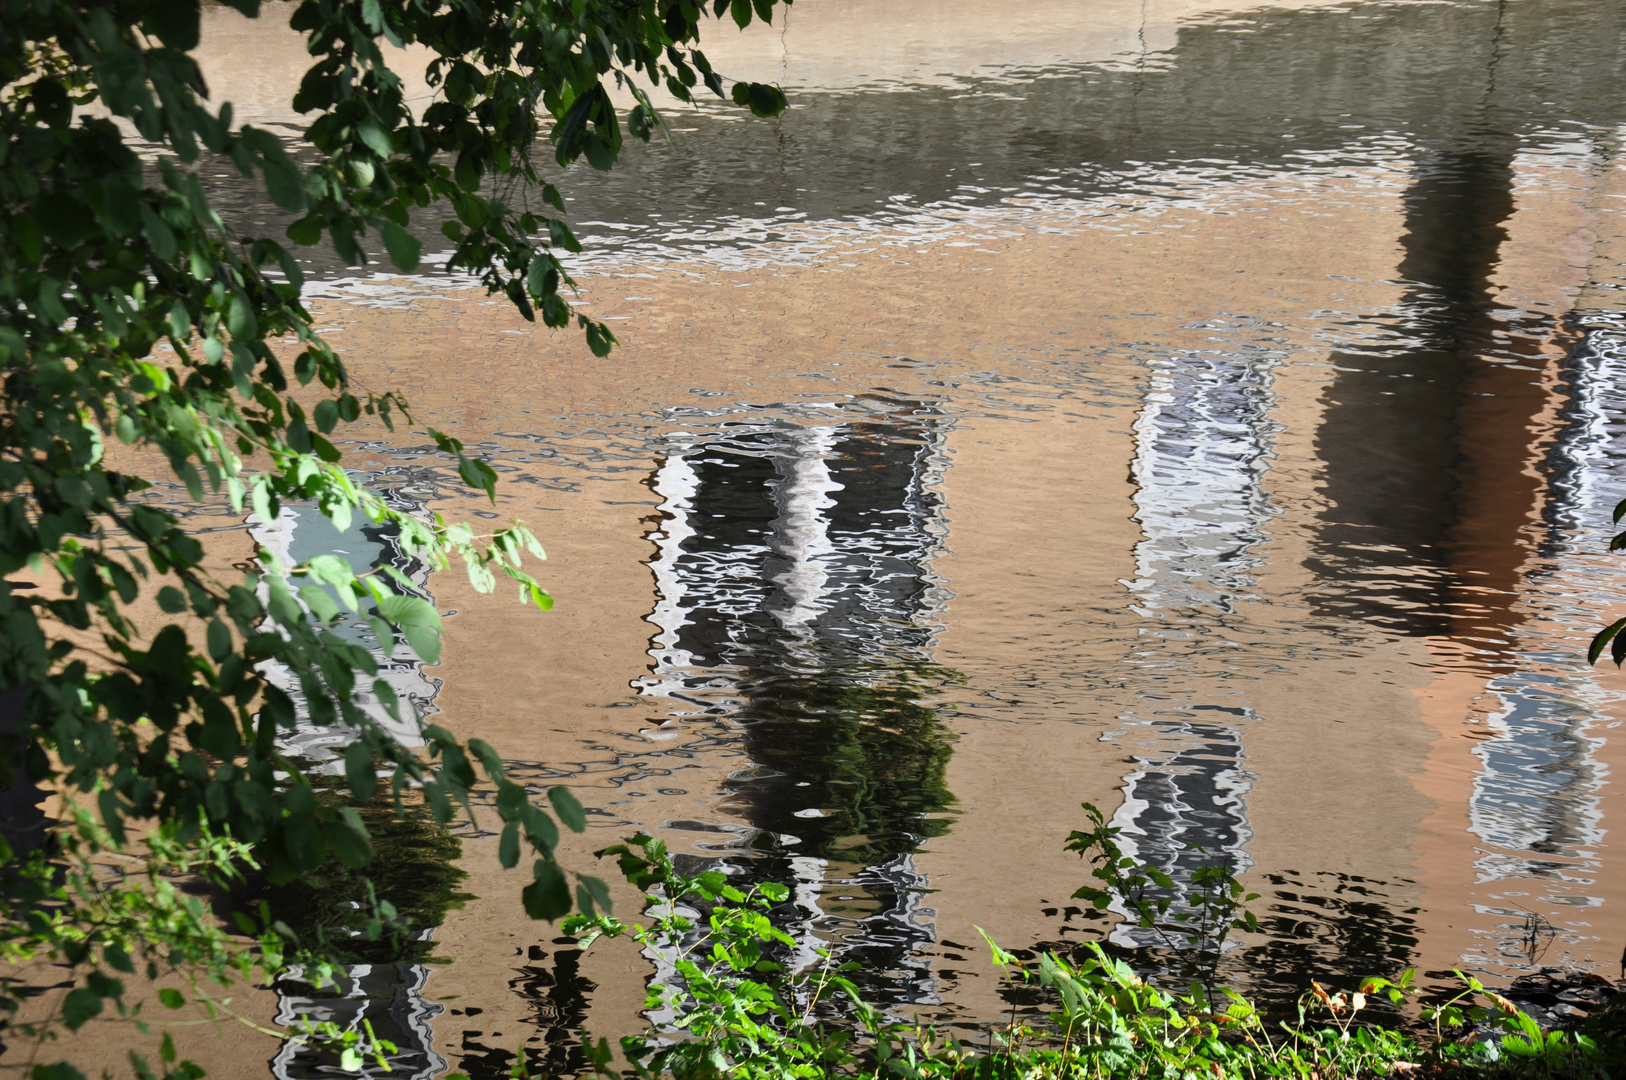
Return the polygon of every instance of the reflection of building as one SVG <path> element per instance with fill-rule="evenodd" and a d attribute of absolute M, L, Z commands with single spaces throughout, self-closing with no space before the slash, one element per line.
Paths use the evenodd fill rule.
<path fill-rule="evenodd" d="M 302 981 L 297 968 L 276 983 L 279 1005 L 276 1022 L 287 1028 L 299 1023 L 331 1022 L 344 1031 L 371 1038 L 395 1043 L 398 1052 L 388 1056 L 388 1075 L 405 1080 L 425 1080 L 442 1075 L 449 1063 L 435 1051 L 430 1021 L 444 1009 L 425 1000 L 422 993 L 429 971 L 421 964 L 355 964 L 321 991 Z M 337 1054 L 292 1041 L 285 1043 L 272 1062 L 272 1075 L 280 1080 L 314 1080 L 341 1072 Z M 368 1060 L 361 1075 L 371 1075 L 378 1067 L 376 1061 Z"/>
<path fill-rule="evenodd" d="M 1175 890 L 1169 916 L 1191 912 L 1192 874 L 1203 867 L 1222 864 L 1239 877 L 1254 864 L 1245 849 L 1253 834 L 1247 820 L 1246 796 L 1254 779 L 1243 766 L 1242 735 L 1235 722 L 1256 719 L 1251 710 L 1196 706 L 1190 719 L 1158 719 L 1146 726 L 1160 745 L 1137 758 L 1138 768 L 1125 778 L 1124 799 L 1110 824 L 1121 829 L 1118 841 L 1128 856 L 1157 867 L 1175 880 Z M 1190 942 L 1177 930 L 1164 933 L 1125 921 L 1114 930 L 1113 940 L 1122 945 L 1186 947 Z"/>
<path fill-rule="evenodd" d="M 1150 361 L 1151 379 L 1135 424 L 1134 501 L 1142 538 L 1135 549 L 1134 610 L 1161 619 L 1134 650 L 1137 663 L 1156 667 L 1187 662 L 1169 651 L 1202 632 L 1205 624 L 1236 616 L 1239 603 L 1253 598 L 1269 519 L 1276 513 L 1261 483 L 1272 459 L 1275 434 L 1273 374 L 1285 357 L 1281 351 L 1246 345 L 1219 351 L 1161 356 Z M 1254 863 L 1245 849 L 1252 837 L 1245 800 L 1253 779 L 1243 764 L 1243 723 L 1260 719 L 1251 707 L 1196 705 L 1180 710 L 1162 709 L 1149 721 L 1130 715 L 1124 741 L 1152 744 L 1151 751 L 1135 753 L 1136 769 L 1124 778 L 1124 800 L 1112 819 L 1126 853 L 1169 874 L 1176 884 L 1170 915 L 1190 912 L 1191 876 L 1199 868 L 1221 862 L 1239 876 Z M 1137 927 L 1127 921 L 1117 927 L 1112 939 L 1125 946 L 1187 945 L 1184 935 Z"/>
<path fill-rule="evenodd" d="M 1591 672 L 1575 663 L 1572 642 L 1543 640 L 1564 634 L 1563 622 L 1584 625 L 1600 617 L 1603 604 L 1618 595 L 1618 568 L 1574 559 L 1573 554 L 1605 549 L 1612 509 L 1626 494 L 1626 430 L 1626 337 L 1617 320 L 1595 320 L 1567 362 L 1571 394 L 1546 463 L 1556 496 L 1545 509 L 1546 568 L 1530 575 L 1529 615 L 1515 644 L 1518 662 L 1485 684 L 1489 713 L 1484 722 L 1491 736 L 1473 747 L 1479 765 L 1468 796 L 1469 827 L 1476 841 L 1474 870 L 1481 886 L 1521 880 L 1542 903 L 1585 909 L 1601 905 L 1601 848 L 1605 840 L 1599 794 L 1607 769 L 1595 756 L 1604 741 L 1595 729 L 1610 712 L 1613 696 L 1599 689 Z M 1505 917 L 1502 937 L 1480 945 L 1489 960 L 1529 959 L 1519 941 L 1528 910 L 1514 902 L 1491 900 L 1482 913 Z M 1558 926 L 1559 940 L 1573 945 L 1593 936 L 1574 927 Z"/>
<path fill-rule="evenodd" d="M 342 1029 L 363 1033 L 363 1021 L 370 1023 L 375 1036 L 398 1046 L 387 1074 L 413 1080 L 441 1075 L 448 1063 L 434 1051 L 430 1019 L 442 1010 L 421 996 L 430 969 L 421 963 L 350 964 L 337 979 L 337 985 L 317 990 L 294 976 L 278 981 L 278 1024 L 333 1021 Z M 360 518 L 342 531 L 316 509 L 287 507 L 269 524 L 249 517 L 250 536 L 288 566 L 321 555 L 342 555 L 358 575 L 392 565 L 417 587 L 419 595 L 428 598 L 429 567 L 401 551 L 393 531 Z M 372 651 L 381 677 L 396 691 L 401 717 L 392 717 L 373 693 L 357 688 L 356 701 L 402 746 L 422 746 L 422 718 L 435 712 L 441 681 L 425 675 L 423 662 L 404 639 L 396 641 L 391 658 L 384 656 L 363 613 L 345 612 L 330 632 Z M 293 697 L 299 718 L 294 730 L 280 734 L 278 746 L 283 753 L 315 763 L 316 771 L 342 772 L 341 752 L 355 738 L 349 726 L 325 727 L 310 722 L 299 677 L 282 665 L 267 661 L 260 669 L 267 679 Z M 291 1041 L 272 1060 L 272 1075 L 287 1080 L 330 1075 L 338 1069 L 336 1055 Z M 421 513 L 427 501 L 422 476 L 380 476 L 383 497 L 394 509 Z M 367 1062 L 364 1075 L 377 1069 L 376 1062 Z"/>
<path fill-rule="evenodd" d="M 362 516 L 341 532 L 315 508 L 284 507 L 276 520 L 267 524 L 250 515 L 249 534 L 287 566 L 322 554 L 343 556 L 358 575 L 392 565 L 417 587 L 419 596 L 427 597 L 428 566 L 401 552 L 392 529 L 374 525 Z M 406 746 L 422 746 L 421 719 L 438 711 L 434 703 L 440 689 L 440 680 L 425 675 L 422 661 L 403 638 L 396 641 L 392 657 L 385 657 L 377 645 L 364 611 L 359 615 L 345 611 L 330 632 L 370 650 L 379 666 L 378 676 L 391 685 L 403 707 L 400 719 L 393 718 L 369 689 L 358 687 L 355 700 L 398 742 Z M 268 680 L 292 696 L 300 719 L 298 726 L 278 739 L 282 752 L 316 762 L 324 762 L 353 739 L 346 727 L 320 727 L 309 722 L 299 678 L 280 664 L 268 661 L 260 668 Z M 393 508 L 411 513 L 421 512 L 425 504 L 418 478 L 386 476 L 382 495 Z M 336 761 L 327 768 L 338 770 Z"/>
<path fill-rule="evenodd" d="M 920 701 L 942 677 L 929 665 L 938 620 L 949 594 L 931 570 L 947 531 L 935 485 L 945 464 L 942 448 L 947 422 L 919 403 L 860 401 L 811 423 L 736 424 L 717 434 L 674 436 L 651 482 L 664 514 L 651 566 L 657 585 L 651 675 L 639 683 L 644 694 L 671 700 L 680 716 L 711 715 L 738 725 L 738 739 L 757 767 L 735 771 L 728 801 L 752 826 L 723 850 L 759 849 L 766 857 L 738 867 L 743 872 L 795 878 L 796 918 L 812 937 L 858 940 L 889 955 L 875 970 L 919 969 L 904 997 L 929 996 L 925 964 L 910 954 L 934 936 L 932 911 L 920 903 L 928 882 L 913 866 L 912 851 L 944 826 L 932 818 L 952 801 L 941 779 L 949 746 L 935 714 Z M 844 892 L 856 906 L 843 910 L 824 893 Z"/>
<path fill-rule="evenodd" d="M 1280 351 L 1244 346 L 1221 352 L 1171 355 L 1150 360 L 1151 380 L 1135 424 L 1136 454 L 1131 470 L 1138 489 L 1134 499 L 1144 538 L 1136 549 L 1137 576 L 1131 586 L 1137 596 L 1137 607 L 1146 613 L 1179 616 L 1203 608 L 1225 615 L 1254 588 L 1251 573 L 1264 559 L 1251 551 L 1265 539 L 1264 527 L 1274 512 L 1260 483 L 1272 457 L 1271 443 L 1278 426 L 1270 417 L 1275 404 L 1271 376 L 1283 357 Z"/>

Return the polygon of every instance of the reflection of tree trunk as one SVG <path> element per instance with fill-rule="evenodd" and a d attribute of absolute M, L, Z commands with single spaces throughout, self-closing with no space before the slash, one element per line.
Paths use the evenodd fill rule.
<path fill-rule="evenodd" d="M 1336 354 L 1332 360 L 1342 369 L 1328 392 L 1328 409 L 1318 436 L 1331 506 L 1319 540 L 1326 573 L 1351 579 L 1352 591 L 1322 598 L 1324 608 L 1411 635 L 1499 639 L 1516 618 L 1508 607 L 1527 548 L 1521 534 L 1532 519 L 1542 481 L 1531 466 L 1531 427 L 1549 407 L 1551 390 L 1539 377 L 1540 334 L 1552 325 L 1546 316 L 1529 317 L 1523 326 L 1504 321 L 1491 284 L 1512 212 L 1513 144 L 1507 140 L 1492 146 L 1427 153 L 1406 198 L 1407 228 L 1399 273 L 1410 285 L 1401 307 L 1405 348 Z"/>

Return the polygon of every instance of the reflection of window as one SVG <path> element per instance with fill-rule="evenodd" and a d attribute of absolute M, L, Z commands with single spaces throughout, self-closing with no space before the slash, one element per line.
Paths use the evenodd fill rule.
<path fill-rule="evenodd" d="M 1547 878 L 1551 901 L 1582 908 L 1602 902 L 1587 894 L 1596 881 L 1603 832 L 1597 791 L 1604 771 L 1595 756 L 1600 739 L 1586 729 L 1610 711 L 1611 700 L 1572 653 L 1553 655 L 1547 642 L 1559 635 L 1571 642 L 1581 641 L 1609 600 L 1621 596 L 1620 564 L 1554 556 L 1604 551 L 1613 532 L 1610 513 L 1626 492 L 1626 330 L 1616 321 L 1598 319 L 1568 361 L 1572 390 L 1563 425 L 1546 462 L 1557 497 L 1545 508 L 1549 532 L 1546 571 L 1528 575 L 1528 647 L 1523 660 L 1490 681 L 1486 690 L 1502 704 L 1484 723 L 1497 734 L 1473 747 L 1481 764 L 1469 800 L 1470 828 L 1483 845 L 1475 865 L 1482 881 L 1515 878 Z"/>
<path fill-rule="evenodd" d="M 362 1031 L 362 1020 L 370 1021 L 375 1036 L 398 1045 L 388 1076 L 417 1080 L 442 1075 L 448 1064 L 435 1050 L 430 1021 L 443 1007 L 423 1000 L 422 990 L 430 970 L 422 964 L 349 964 L 337 978 L 337 984 L 319 991 L 300 981 L 297 973 L 276 983 L 279 1005 L 277 1023 L 334 1021 L 341 1029 Z M 322 555 L 342 555 L 358 574 L 391 565 L 415 585 L 420 596 L 428 598 L 428 567 L 400 551 L 393 533 L 360 517 L 342 532 L 315 508 L 286 506 L 272 523 L 249 516 L 249 531 L 257 545 L 271 550 L 285 565 Z M 357 688 L 356 700 L 400 745 L 420 747 L 422 718 L 435 712 L 441 681 L 425 674 L 422 661 L 404 639 L 396 642 L 391 658 L 383 656 L 364 617 L 346 612 L 330 631 L 373 652 L 380 677 L 392 686 L 400 705 L 400 720 L 390 716 L 374 693 Z M 293 730 L 278 734 L 279 751 L 317 763 L 316 772 L 343 772 L 338 753 L 355 738 L 347 726 L 323 727 L 310 723 L 298 676 L 279 663 L 267 662 L 260 669 L 265 678 L 293 697 L 299 721 Z M 337 1056 L 290 1041 L 272 1061 L 272 1074 L 282 1080 L 314 1079 L 339 1073 Z M 413 491 L 413 476 L 395 476 L 382 495 L 394 509 L 420 513 L 426 502 Z"/>
<path fill-rule="evenodd" d="M 1135 426 L 1136 454 L 1131 472 L 1138 489 L 1133 499 L 1144 538 L 1137 547 L 1135 589 L 1138 604 L 1149 610 L 1208 606 L 1226 612 L 1255 585 L 1251 573 L 1263 560 L 1249 551 L 1264 539 L 1263 528 L 1273 512 L 1260 482 L 1268 465 L 1277 424 L 1269 416 L 1274 407 L 1273 374 L 1282 357 L 1277 352 L 1241 347 L 1227 352 L 1181 354 L 1150 360 L 1151 380 Z"/>
<path fill-rule="evenodd" d="M 315 508 L 284 506 L 276 520 L 267 523 L 250 514 L 249 531 L 256 544 L 268 549 L 287 565 L 321 555 L 343 556 L 358 574 L 391 565 L 415 585 L 420 596 L 431 599 L 427 586 L 429 567 L 400 551 L 393 532 L 359 517 L 342 533 Z M 403 638 L 397 641 L 391 658 L 383 656 L 364 617 L 345 612 L 330 632 L 369 649 L 378 664 L 378 676 L 391 686 L 401 704 L 401 719 L 392 718 L 364 680 L 356 691 L 355 700 L 402 746 L 422 746 L 421 719 L 440 710 L 435 704 L 442 682 L 425 674 L 422 661 Z M 266 679 L 292 696 L 300 719 L 295 730 L 279 734 L 278 747 L 284 753 L 317 762 L 327 761 L 354 739 L 349 727 L 322 727 L 309 723 L 299 678 L 279 663 L 265 662 L 260 669 Z M 384 488 L 384 496 L 394 509 L 421 513 L 425 502 L 411 493 L 407 483 Z M 336 759 L 316 771 L 339 772 L 343 769 Z"/>
<path fill-rule="evenodd" d="M 924 1003 L 933 1000 L 929 962 L 917 953 L 935 937 L 935 912 L 923 903 L 929 883 L 914 867 L 912 852 L 925 837 L 943 830 L 937 815 L 953 801 L 942 782 L 951 743 L 925 699 L 940 678 L 927 670 L 947 592 L 931 569 L 948 533 L 937 488 L 944 464 L 945 421 L 911 402 L 877 411 L 871 404 L 843 409 L 831 422 L 735 424 L 712 434 L 671 436 L 650 485 L 661 500 L 662 525 L 655 535 L 652 671 L 638 686 L 648 696 L 667 698 L 689 715 L 708 714 L 736 722 L 740 746 L 757 765 L 730 778 L 728 807 L 751 823 L 672 823 L 672 827 L 726 835 L 729 852 L 761 851 L 730 868 L 747 879 L 758 874 L 792 884 L 795 913 L 781 913 L 805 948 L 822 940 L 890 982 L 880 996 Z"/>
<path fill-rule="evenodd" d="M 934 640 L 937 617 L 948 595 L 930 570 L 946 535 L 934 482 L 942 467 L 943 424 L 934 418 L 889 416 L 881 420 L 822 425 L 736 425 L 717 435 L 673 437 L 650 485 L 661 498 L 662 521 L 651 566 L 657 589 L 652 677 L 641 684 L 645 693 L 693 701 L 711 712 L 732 712 L 740 703 L 734 693 L 754 669 L 782 667 L 814 642 L 837 642 L 866 655 L 921 658 Z"/>
<path fill-rule="evenodd" d="M 1110 824 L 1123 830 L 1117 840 L 1128 856 L 1163 870 L 1175 881 L 1175 893 L 1169 915 L 1190 910 L 1192 874 L 1201 867 L 1221 863 L 1239 876 L 1254 864 L 1245 849 L 1253 834 L 1247 819 L 1246 797 L 1254 777 L 1245 769 L 1242 735 L 1233 722 L 1256 718 L 1251 710 L 1195 706 L 1190 719 L 1160 719 L 1128 730 L 1156 738 L 1155 747 L 1136 757 L 1137 769 L 1125 777 L 1123 802 Z M 1161 946 L 1171 943 L 1157 932 L 1125 922 L 1114 932 L 1113 939 L 1126 946 Z M 1174 945 L 1188 944 L 1182 934 L 1169 933 Z"/>
<path fill-rule="evenodd" d="M 430 970 L 422 964 L 363 964 L 352 966 L 321 991 L 302 982 L 298 968 L 276 983 L 280 1005 L 275 1022 L 287 1028 L 299 1022 L 333 1022 L 342 1030 L 367 1035 L 362 1021 L 369 1022 L 375 1038 L 395 1043 L 399 1052 L 389 1057 L 390 1072 L 378 1072 L 376 1063 L 369 1061 L 362 1075 L 385 1075 L 402 1080 L 425 1080 L 442 1075 L 449 1063 L 435 1051 L 431 1020 L 442 1012 L 443 1006 L 425 1001 L 422 992 Z M 341 1073 L 337 1054 L 313 1051 L 309 1046 L 288 1041 L 272 1061 L 272 1074 L 279 1080 L 315 1080 Z"/>

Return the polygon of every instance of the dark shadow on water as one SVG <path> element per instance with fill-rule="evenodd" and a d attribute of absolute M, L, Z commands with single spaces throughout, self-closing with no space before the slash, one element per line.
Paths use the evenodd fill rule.
<path fill-rule="evenodd" d="M 1259 918 L 1260 935 L 1238 936 L 1244 947 L 1231 949 L 1217 965 L 1218 984 L 1243 992 L 1255 1005 L 1271 1013 L 1289 1013 L 1313 980 L 1330 989 L 1349 991 L 1367 976 L 1394 977 L 1412 964 L 1418 944 L 1417 910 L 1392 895 L 1412 883 L 1381 882 L 1333 872 L 1301 873 L 1286 871 L 1266 875 L 1260 899 L 1249 906 Z M 1183 992 L 1213 960 L 1213 955 L 1182 948 L 1128 948 L 1105 939 L 1109 918 L 1079 905 L 1062 912 L 1063 934 L 1059 939 L 1039 942 L 1019 954 L 1027 958 L 1050 951 L 1079 962 L 1088 957 L 1085 942 L 1097 941 L 1152 982 L 1168 990 Z M 1032 995 L 1020 994 L 1005 999 L 1023 1007 L 1038 1003 Z"/>
<path fill-rule="evenodd" d="M 509 1080 L 522 1051 L 527 1074 L 538 1077 L 577 1075 L 590 1065 L 580 1045 L 580 1031 L 586 1027 L 590 995 L 598 987 L 580 973 L 580 952 L 566 939 L 558 939 L 553 954 L 535 944 L 528 949 L 526 963 L 516 968 L 507 985 L 524 1003 L 529 1015 L 507 1033 L 474 1026 L 481 1010 L 452 1008 L 448 1015 L 462 1018 L 458 1068 L 472 1080 Z"/>

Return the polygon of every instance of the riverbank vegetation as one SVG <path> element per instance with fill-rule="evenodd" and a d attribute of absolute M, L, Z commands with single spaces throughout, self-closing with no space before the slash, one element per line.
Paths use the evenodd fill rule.
<path fill-rule="evenodd" d="M 785 886 L 764 882 L 742 890 L 718 869 L 687 876 L 677 869 L 663 841 L 642 834 L 603 851 L 644 894 L 651 925 L 631 927 L 607 916 L 572 915 L 563 924 L 586 947 L 602 936 L 632 934 L 657 964 L 646 1008 L 661 1021 L 620 1043 L 627 1069 L 619 1069 L 606 1042 L 585 1042 L 586 1058 L 599 1076 L 700 1078 L 739 1077 L 754 1080 L 851 1076 L 916 1080 L 1090 1080 L 1152 1078 L 1340 1080 L 1366 1077 L 1607 1078 L 1626 1071 L 1626 995 L 1618 996 L 1577 1031 L 1543 1030 L 1512 1001 L 1461 972 L 1457 992 L 1423 1002 L 1411 968 L 1390 978 L 1370 977 L 1345 990 L 1314 986 L 1291 1015 L 1267 1015 L 1234 990 L 1213 984 L 1213 966 L 1182 993 L 1159 987 L 1097 940 L 1066 955 L 1050 953 L 1024 960 L 984 936 L 992 962 L 1000 968 L 1012 1015 L 973 1039 L 902 1021 L 866 1003 L 849 975 L 857 965 L 835 963 L 828 951 L 798 971 L 786 962 L 801 947 L 774 920 L 790 898 Z M 1093 829 L 1070 836 L 1067 846 L 1091 860 L 1094 883 L 1080 888 L 1076 897 L 1124 912 L 1128 921 L 1217 959 L 1233 932 L 1255 927 L 1241 883 L 1219 861 L 1188 888 L 1125 855 L 1099 809 L 1085 803 Z"/>

